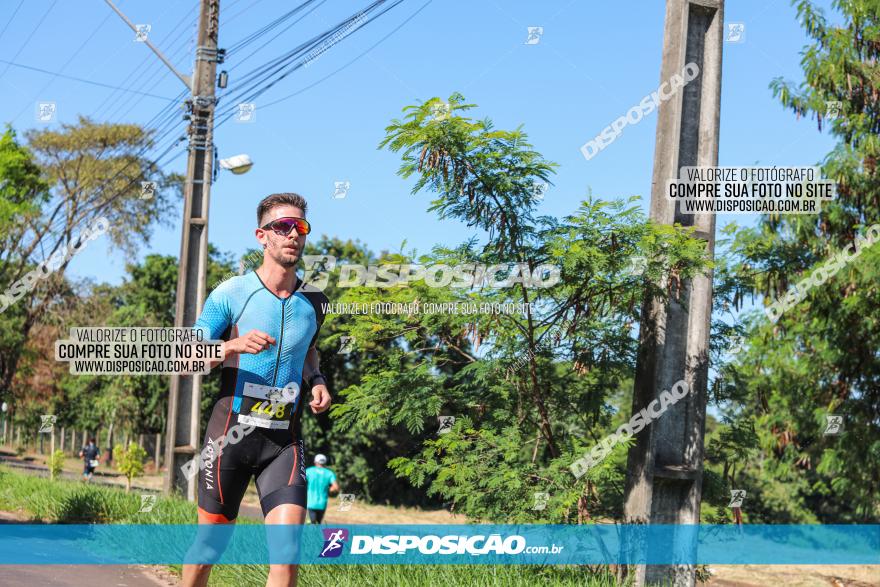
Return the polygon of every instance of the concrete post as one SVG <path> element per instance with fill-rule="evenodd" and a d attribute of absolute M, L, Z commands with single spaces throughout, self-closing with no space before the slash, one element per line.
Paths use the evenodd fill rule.
<path fill-rule="evenodd" d="M 712 274 L 708 274 L 680 284 L 662 283 L 670 299 L 647 299 L 643 305 L 638 359 L 634 385 L 633 414 L 639 411 L 681 379 L 686 382 L 691 392 L 640 433 L 629 454 L 625 501 L 626 523 L 669 524 L 699 524 L 708 365 L 708 353 L 712 299 Z M 658 108 L 650 216 L 657 223 L 695 226 L 696 236 L 705 240 L 710 256 L 714 254 L 715 217 L 711 214 L 683 215 L 666 195 L 666 181 L 677 178 L 682 166 L 717 166 L 723 33 L 723 0 L 667 0 L 661 82 L 681 73 L 687 63 L 697 63 L 701 74 Z M 677 586 L 694 586 L 696 569 L 691 565 L 642 565 L 634 568 L 636 585 L 670 581 Z"/>
<path fill-rule="evenodd" d="M 197 319 L 205 298 L 208 242 L 208 217 L 213 168 L 213 135 L 218 44 L 220 0 L 200 0 L 196 58 L 192 80 L 192 106 L 187 177 L 184 191 L 182 236 L 175 317 L 175 327 L 191 327 Z M 190 502 L 197 499 L 196 480 L 187 478 L 180 468 L 199 451 L 200 439 L 199 434 L 201 387 L 201 375 L 172 375 L 169 395 L 165 462 L 168 470 L 164 484 L 164 493 L 181 492 Z"/>

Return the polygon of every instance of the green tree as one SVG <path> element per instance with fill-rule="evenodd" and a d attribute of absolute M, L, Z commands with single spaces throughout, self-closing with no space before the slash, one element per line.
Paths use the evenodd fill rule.
<path fill-rule="evenodd" d="M 747 347 L 723 372 L 719 393 L 732 401 L 730 417 L 756 430 L 755 456 L 741 462 L 739 485 L 751 493 L 753 519 L 772 521 L 868 522 L 880 520 L 880 361 L 880 247 L 873 246 L 821 286 L 808 290 L 807 297 L 774 324 L 758 313 L 747 320 Z M 834 0 L 835 18 L 829 19 L 809 0 L 796 0 L 798 17 L 811 43 L 804 48 L 802 63 L 804 79 L 799 85 L 777 79 L 770 85 L 777 99 L 798 117 L 814 117 L 818 127 L 837 139 L 837 144 L 821 163 L 824 175 L 837 183 L 837 197 L 818 214 L 764 217 L 754 229 L 729 228 L 733 261 L 730 268 L 735 294 L 727 300 L 737 304 L 746 293 L 763 295 L 766 303 L 779 297 L 880 220 L 880 175 L 876 166 L 880 144 L 880 111 L 877 100 L 880 88 L 880 6 L 875 0 Z M 826 415 L 844 415 L 845 425 L 842 435 L 825 435 Z"/>
<path fill-rule="evenodd" d="M 610 402 L 630 380 L 637 344 L 632 332 L 643 286 L 658 283 L 660 274 L 671 271 L 674 279 L 693 275 L 706 265 L 704 245 L 685 229 L 652 225 L 632 202 L 602 202 L 588 197 L 573 214 L 561 220 L 537 215 L 538 185 L 549 181 L 555 166 L 531 148 L 523 131 L 496 130 L 488 119 L 474 120 L 463 115 L 474 107 L 458 95 L 452 95 L 448 116 L 435 116 L 439 98 L 405 108 L 406 119 L 392 121 L 382 146 L 402 154 L 401 177 L 416 176 L 412 193 L 432 192 L 431 211 L 480 229 L 484 242 L 475 238 L 454 248 L 437 246 L 428 254 L 382 254 L 379 262 L 434 264 L 513 264 L 511 287 L 432 287 L 422 278 L 403 287 L 353 288 L 342 293 L 340 301 L 420 303 L 522 304 L 522 313 L 427 313 L 353 316 L 341 329 L 358 341 L 358 349 L 373 352 L 361 380 L 339 391 L 345 401 L 332 408 L 335 419 L 351 434 L 368 436 L 382 429 L 410 436 L 389 464 L 395 473 L 472 518 L 511 521 L 584 521 L 599 513 L 619 514 L 625 448 L 577 481 L 568 467 L 602 437 L 618 414 Z M 646 280 L 623 271 L 634 254 L 648 258 Z M 437 434 L 437 417 L 442 414 L 457 418 L 450 432 Z M 551 494 L 545 510 L 533 509 L 535 492 Z M 549 266 L 559 266 L 558 283 L 551 284 Z M 532 275 L 549 287 L 529 288 Z"/>
<path fill-rule="evenodd" d="M 20 146 L 9 129 L 0 141 L 0 227 L 0 285 L 5 293 L 0 298 L 0 306 L 5 312 L 0 339 L 0 392 L 7 393 L 15 377 L 30 331 L 51 305 L 71 290 L 62 275 L 77 248 L 84 242 L 84 231 L 103 226 L 112 245 L 127 254 L 132 254 L 140 243 L 148 242 L 153 224 L 167 217 L 173 192 L 180 187 L 179 176 L 163 174 L 145 154 L 153 146 L 151 132 L 136 125 L 96 123 L 81 117 L 76 124 L 63 124 L 60 128 L 26 132 L 27 147 Z M 152 200 L 141 198 L 141 181 L 155 181 L 159 186 Z"/>

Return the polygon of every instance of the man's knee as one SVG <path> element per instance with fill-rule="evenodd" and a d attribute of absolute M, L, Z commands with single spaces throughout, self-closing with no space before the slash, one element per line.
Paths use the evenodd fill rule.
<path fill-rule="evenodd" d="M 186 565 L 191 568 L 192 572 L 198 575 L 204 575 L 210 572 L 213 565 L 209 564 L 201 563 L 195 563 L 197 564 Z"/>
<path fill-rule="evenodd" d="M 296 577 L 297 571 L 297 565 L 287 564 L 270 564 L 269 569 L 269 574 L 275 579 L 284 581 L 288 581 Z"/>

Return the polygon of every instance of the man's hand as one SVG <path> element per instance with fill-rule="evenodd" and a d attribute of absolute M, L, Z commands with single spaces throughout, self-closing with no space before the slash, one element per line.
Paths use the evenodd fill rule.
<path fill-rule="evenodd" d="M 242 336 L 227 341 L 223 344 L 224 358 L 230 353 L 239 353 L 256 354 L 269 348 L 276 343 L 275 339 L 269 335 L 261 331 L 255 329 Z"/>
<path fill-rule="evenodd" d="M 314 414 L 319 414 L 325 412 L 330 406 L 332 399 L 326 385 L 322 383 L 313 386 L 312 389 L 313 400 L 309 404 Z"/>

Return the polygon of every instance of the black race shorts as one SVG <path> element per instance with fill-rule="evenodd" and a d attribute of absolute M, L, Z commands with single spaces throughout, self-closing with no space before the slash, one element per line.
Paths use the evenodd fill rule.
<path fill-rule="evenodd" d="M 196 457 L 201 460 L 198 485 L 198 503 L 201 513 L 216 517 L 215 522 L 233 521 L 238 515 L 240 504 L 251 478 L 256 476 L 256 486 L 264 516 L 280 504 L 294 504 L 305 508 L 307 496 L 303 441 L 289 429 L 271 429 L 238 426 L 239 431 L 244 430 L 246 434 L 229 433 L 237 426 L 239 415 L 231 411 L 232 397 L 218 399 L 215 405 L 206 431 L 202 453 Z M 220 448 L 220 438 L 226 436 L 226 445 Z"/>

